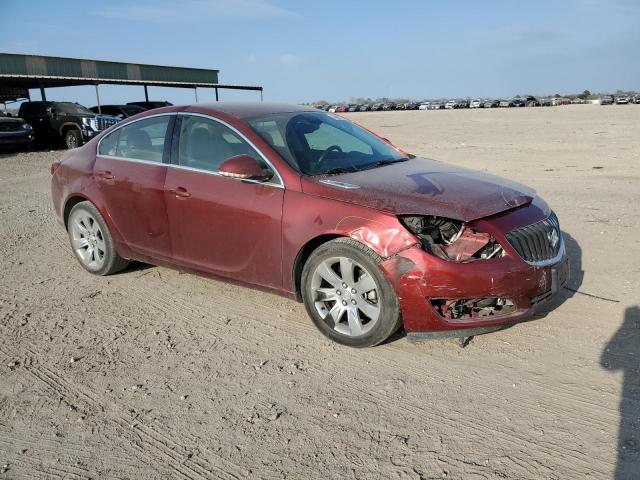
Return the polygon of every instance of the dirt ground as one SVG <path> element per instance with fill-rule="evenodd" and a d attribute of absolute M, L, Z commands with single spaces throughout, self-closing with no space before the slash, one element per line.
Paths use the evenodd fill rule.
<path fill-rule="evenodd" d="M 640 106 L 576 106 L 549 108 L 359 113 L 351 116 L 413 153 L 498 174 L 535 187 L 557 212 L 570 250 L 573 275 L 570 287 L 544 318 L 474 339 L 463 349 L 456 339 L 411 345 L 403 337 L 376 348 L 356 350 L 332 344 L 316 331 L 301 305 L 283 298 L 158 267 L 137 265 L 120 274 L 102 278 L 89 276 L 73 258 L 65 232 L 55 222 L 50 204 L 49 166 L 62 152 L 0 155 L 0 479 L 441 479 L 531 479 L 640 478 L 640 209 Z"/>

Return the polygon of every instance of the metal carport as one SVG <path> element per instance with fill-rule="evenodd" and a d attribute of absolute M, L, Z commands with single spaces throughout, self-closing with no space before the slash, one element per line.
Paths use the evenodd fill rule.
<path fill-rule="evenodd" d="M 218 83 L 219 70 L 209 69 L 164 66 L 73 58 L 5 53 L 0 53 L 0 103 L 26 98 L 30 98 L 29 89 L 40 89 L 42 99 L 46 100 L 45 88 L 68 86 L 94 85 L 96 90 L 97 104 L 100 105 L 98 85 L 103 84 L 135 85 L 144 86 L 145 100 L 149 101 L 147 87 L 154 86 L 184 88 L 194 89 L 195 99 L 197 103 L 197 88 L 213 88 L 218 102 L 220 89 L 259 91 L 261 101 L 263 94 L 263 86 L 227 84 Z"/>

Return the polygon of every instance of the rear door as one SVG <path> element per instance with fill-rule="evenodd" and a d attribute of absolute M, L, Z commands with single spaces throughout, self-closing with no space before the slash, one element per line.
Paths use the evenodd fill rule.
<path fill-rule="evenodd" d="M 179 138 L 174 144 L 172 165 L 167 174 L 165 188 L 166 202 L 171 232 L 174 261 L 185 266 L 242 281 L 274 288 L 281 288 L 282 281 L 281 248 L 281 227 L 284 187 L 277 174 L 268 182 L 243 181 L 218 175 L 218 168 L 224 160 L 237 154 L 248 154 L 262 162 L 265 168 L 271 168 L 261 154 L 236 130 L 208 116 L 180 114 L 176 128 Z"/>
<path fill-rule="evenodd" d="M 124 125 L 102 139 L 98 147 L 98 153 L 94 169 L 94 175 L 104 198 L 107 212 L 115 226 L 131 249 L 141 255 L 162 259 L 171 258 L 171 247 L 169 229 L 164 201 L 164 187 L 169 157 L 169 146 L 175 114 L 164 114 L 144 118 Z"/>

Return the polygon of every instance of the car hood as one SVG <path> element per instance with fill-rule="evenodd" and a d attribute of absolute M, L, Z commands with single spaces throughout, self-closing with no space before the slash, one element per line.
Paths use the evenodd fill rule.
<path fill-rule="evenodd" d="M 0 123 L 19 123 L 21 124 L 26 122 L 21 118 L 17 117 L 1 117 L 0 115 Z"/>
<path fill-rule="evenodd" d="M 387 211 L 396 214 L 426 214 L 440 216 L 467 222 L 515 208 L 530 203 L 535 196 L 535 190 L 511 181 L 489 174 L 447 164 L 434 160 L 422 158 L 416 158 L 370 170 L 328 176 L 302 177 L 302 188 L 305 193 Z"/>

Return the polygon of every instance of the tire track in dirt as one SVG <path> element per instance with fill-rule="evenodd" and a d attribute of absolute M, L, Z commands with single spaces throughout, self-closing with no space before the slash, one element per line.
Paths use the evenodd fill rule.
<path fill-rule="evenodd" d="M 618 413 L 613 409 L 603 410 L 602 405 L 591 401 L 591 397 L 578 390 L 559 386 L 550 382 L 540 382 L 531 375 L 527 380 L 528 387 L 532 387 L 543 397 L 551 393 L 566 400 L 572 406 L 556 405 L 563 415 L 575 416 L 574 420 L 579 424 L 584 416 L 582 411 L 576 414 L 574 403 L 579 403 L 594 414 L 587 417 L 592 420 L 582 423 L 586 426 L 594 424 L 604 427 L 618 418 Z M 244 318 L 253 321 L 266 313 L 272 317 L 283 316 L 283 321 L 269 327 L 279 330 L 281 334 L 291 334 L 291 329 L 286 327 L 294 325 L 312 335 L 317 335 L 316 329 L 308 319 L 302 320 L 297 316 L 288 314 L 267 304 L 254 303 L 250 306 L 244 307 Z M 168 297 L 158 288 L 148 288 L 130 282 L 125 289 L 130 292 L 140 289 L 144 291 L 144 295 L 139 295 L 140 300 L 151 299 L 153 304 L 162 304 L 164 309 L 175 310 L 183 315 L 192 309 L 194 318 L 203 312 L 193 302 L 189 302 L 180 296 L 174 295 L 171 302 L 162 300 Z M 423 365 L 403 358 L 402 368 L 411 370 L 418 377 L 427 374 L 433 376 L 433 380 L 443 380 L 449 378 L 436 372 L 443 371 L 452 364 L 459 366 L 461 371 L 468 365 L 450 355 L 444 362 L 431 354 L 429 361 L 437 364 L 438 368 L 425 372 Z M 402 345 L 398 342 L 378 347 L 376 351 L 384 352 L 386 359 L 391 360 L 392 356 L 387 354 L 392 352 L 395 358 L 399 354 L 424 355 L 424 351 L 408 344 Z M 512 383 L 512 379 L 492 368 L 485 368 L 481 365 L 474 365 L 474 369 L 485 372 L 485 376 L 500 377 L 506 385 Z M 222 305 L 226 312 L 237 310 L 237 303 L 217 294 L 212 300 L 218 305 Z M 471 379 L 472 388 L 492 394 L 491 389 L 484 386 L 482 382 L 476 382 Z M 529 409 L 538 407 L 536 403 L 523 399 L 523 407 Z M 170 282 L 163 285 L 169 288 Z M 457 348 L 451 343 L 451 348 Z M 212 291 L 218 291 L 214 287 Z"/>
<path fill-rule="evenodd" d="M 180 296 L 174 295 L 172 301 L 168 301 L 169 293 L 157 288 L 153 288 L 145 282 L 125 281 L 125 287 L 117 286 L 123 288 L 122 293 L 132 295 L 142 302 L 150 303 L 167 316 L 173 316 L 173 318 L 181 318 L 183 322 L 177 322 L 176 325 L 186 329 L 190 323 L 183 320 L 189 320 L 196 322 L 203 317 L 202 308 Z M 263 304 L 255 304 L 240 310 L 242 317 L 249 321 L 254 321 L 267 313 L 271 316 L 282 315 L 282 311 Z M 223 295 L 217 295 L 214 299 L 217 306 L 226 312 L 238 312 L 237 303 L 230 300 Z M 279 334 L 292 334 L 287 326 L 291 320 L 298 326 L 303 325 L 298 318 L 286 318 L 287 323 L 283 322 L 268 327 L 278 329 Z M 255 341 L 255 337 L 245 337 L 241 337 L 241 347 L 248 342 Z M 424 416 L 424 411 L 418 408 L 417 410 L 406 409 L 410 413 L 420 416 Z M 487 435 L 496 432 L 490 425 L 484 425 L 484 430 Z M 429 374 L 432 380 L 445 379 L 445 376 L 436 376 L 432 370 Z M 424 375 L 424 370 L 412 368 L 413 373 Z M 307 332 L 314 332 L 313 327 L 305 325 L 303 329 Z M 470 428 L 478 428 L 477 420 L 467 425 Z M 346 391 L 354 385 L 344 385 L 342 389 Z M 357 390 L 357 394 L 367 394 L 367 390 Z M 373 401 L 384 401 L 370 394 Z M 271 335 L 264 335 L 262 341 L 269 339 Z M 164 288 L 172 284 L 164 281 Z M 315 372 L 318 376 L 324 373 L 320 370 Z M 392 404 L 387 404 L 386 408 L 392 408 Z M 530 409 L 533 405 L 522 405 Z M 381 349 L 388 349 L 394 347 L 386 346 Z M 217 325 L 222 325 L 222 321 L 218 321 Z M 199 280 L 203 282 L 210 282 L 207 280 Z M 49 386 L 55 389 L 55 384 Z M 452 428 L 457 425 L 449 424 Z M 433 416 L 431 420 L 438 420 Z M 238 289 L 242 287 L 232 287 Z"/>
<path fill-rule="evenodd" d="M 214 478 L 232 480 L 236 480 L 243 477 L 243 473 L 236 465 L 225 465 L 224 469 L 210 464 L 194 455 L 187 463 L 184 453 L 187 449 L 177 442 L 166 432 L 145 424 L 138 419 L 132 425 L 131 420 L 116 413 L 115 417 L 105 416 L 105 420 L 110 421 L 122 431 L 129 429 L 139 435 L 143 445 L 129 444 L 136 446 L 135 450 L 147 458 L 147 464 L 151 465 L 158 460 L 155 456 L 149 456 L 149 448 L 153 449 L 158 456 L 165 461 L 175 474 L 179 475 L 186 480 L 205 480 Z M 94 411 L 100 411 L 102 402 L 92 394 L 81 388 L 71 384 L 62 376 L 47 367 L 38 360 L 38 356 L 31 348 L 26 348 L 32 363 L 22 369 L 63 398 L 81 401 Z M 0 351 L 7 356 L 12 356 L 5 346 L 0 346 Z M 236 469 L 237 473 L 229 473 Z"/>
<path fill-rule="evenodd" d="M 64 457 L 74 457 L 77 464 L 88 464 L 95 456 L 96 443 L 70 443 L 68 439 L 55 441 L 40 437 L 34 439 L 24 430 L 13 431 L 6 426 L 0 426 L 0 444 L 5 444 L 7 452 L 12 451 L 25 452 L 17 458 L 26 464 L 33 465 L 42 465 L 41 458 L 45 456 L 52 458 L 58 457 L 56 463 L 64 463 Z M 135 459 L 110 452 L 101 454 L 115 464 L 131 468 L 135 467 L 139 464 Z"/>
<path fill-rule="evenodd" d="M 363 380 L 359 389 L 354 386 L 360 383 L 359 379 L 344 382 L 339 386 L 343 391 L 362 396 L 368 396 L 373 402 L 384 405 L 389 410 L 396 408 L 416 417 L 427 418 L 432 422 L 439 422 L 453 429 L 459 429 L 461 425 L 465 427 L 465 433 L 476 437 L 477 441 L 481 442 L 483 438 L 501 436 L 504 443 L 524 445 L 532 451 L 538 452 L 550 462 L 558 458 L 558 450 L 564 450 L 564 455 L 571 460 L 570 468 L 574 471 L 580 471 L 588 462 L 584 454 L 558 445 L 547 446 L 530 440 L 526 436 L 500 429 L 476 417 L 472 419 L 466 417 L 463 412 L 458 412 L 454 418 L 445 410 L 441 410 L 435 414 L 405 400 L 399 404 L 389 401 L 384 397 L 371 392 L 366 387 L 376 381 L 377 377 L 371 377 Z M 136 291 L 144 293 L 135 295 L 141 299 L 145 298 L 160 309 L 169 311 L 184 321 L 197 321 L 201 314 L 192 302 L 188 302 L 174 292 L 172 302 L 162 301 L 166 293 L 160 289 L 127 282 L 126 291 L 131 292 Z M 240 314 L 250 320 L 276 314 L 280 311 L 268 305 L 244 305 Z M 433 381 L 446 380 L 448 376 L 435 374 L 432 370 L 428 372 L 415 368 L 409 361 L 409 365 L 395 365 L 398 369 L 410 367 L 417 378 L 427 376 Z M 593 426 L 594 422 L 580 421 L 583 414 L 568 406 L 561 412 L 574 418 L 575 422 L 585 427 Z M 238 312 L 237 303 L 217 295 L 215 305 L 223 308 L 225 312 L 234 311 Z M 518 398 L 514 403 L 522 406 L 523 412 L 539 409 L 538 405 L 525 399 Z M 280 334 L 292 335 L 291 329 L 285 327 L 290 324 L 283 322 L 268 327 L 277 329 Z M 325 377 L 325 381 L 337 379 L 326 375 L 325 370 L 310 368 L 316 377 Z M 489 394 L 494 392 L 477 381 L 472 388 L 484 391 Z M 587 474 L 597 469 L 590 467 L 583 473 Z M 541 391 L 547 388 L 545 384 L 536 386 Z M 351 368 L 357 368 L 356 362 L 351 362 Z M 600 426 L 605 426 L 607 422 L 603 420 Z M 383 350 L 393 348 L 384 345 Z M 368 358 L 374 358 L 369 353 Z M 593 405 L 590 401 L 587 405 Z M 553 406 L 558 409 L 558 405 Z"/>
<path fill-rule="evenodd" d="M 41 462 L 27 461 L 22 458 L 13 458 L 10 464 L 10 468 L 7 472 L 7 478 L 12 479 L 18 479 L 23 478 L 27 480 L 33 480 L 37 478 L 45 479 L 49 479 L 53 478 L 61 480 L 86 480 L 90 478 L 84 470 L 80 469 L 82 473 L 78 473 L 73 470 L 78 468 L 72 465 L 60 463 L 56 465 L 43 466 Z M 29 473 L 20 473 L 21 470 Z M 34 473 L 39 474 L 38 476 L 34 476 Z M 20 467 L 19 471 L 16 467 Z"/>

